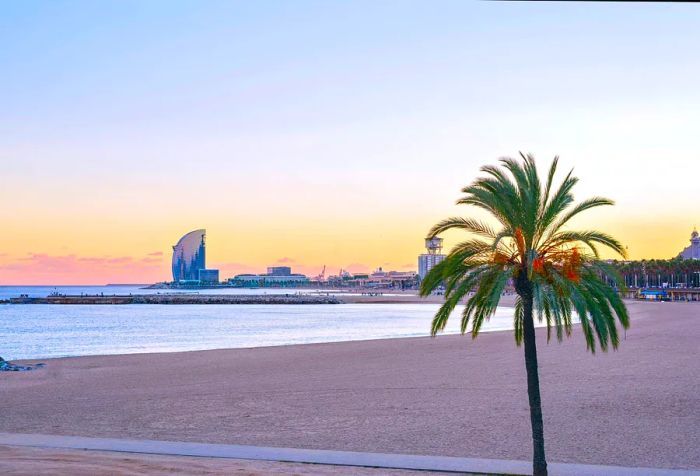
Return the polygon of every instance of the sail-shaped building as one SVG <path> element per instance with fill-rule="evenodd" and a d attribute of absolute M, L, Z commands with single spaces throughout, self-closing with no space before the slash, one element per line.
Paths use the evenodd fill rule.
<path fill-rule="evenodd" d="M 176 284 L 182 281 L 195 281 L 199 280 L 199 270 L 206 270 L 205 253 L 205 242 L 206 230 L 201 229 L 190 232 L 183 236 L 173 248 L 172 268 L 173 280 Z"/>

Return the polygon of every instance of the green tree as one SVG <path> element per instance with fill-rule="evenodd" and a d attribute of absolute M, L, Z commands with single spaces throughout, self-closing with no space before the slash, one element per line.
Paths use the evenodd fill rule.
<path fill-rule="evenodd" d="M 513 283 L 517 296 L 514 313 L 515 341 L 518 346 L 524 343 L 524 350 L 533 443 L 533 471 L 535 475 L 547 475 L 537 357 L 534 317 L 546 322 L 548 341 L 554 330 L 559 341 L 572 330 L 572 315 L 577 313 L 589 351 L 595 352 L 596 340 L 604 352 L 610 344 L 615 349 L 619 342 L 616 317 L 625 329 L 629 326 L 627 311 L 619 295 L 607 282 L 612 282 L 623 289 L 621 277 L 612 266 L 599 259 L 599 247 L 607 247 L 624 256 L 626 251 L 616 239 L 600 231 L 578 231 L 569 229 L 570 220 L 586 210 L 614 203 L 606 198 L 596 197 L 574 204 L 572 190 L 578 181 L 570 171 L 556 189 L 553 183 L 559 158 L 554 158 L 543 185 L 538 174 L 534 158 L 521 154 L 522 160 L 506 158 L 500 160 L 500 166 L 485 166 L 480 169 L 485 175 L 463 189 L 464 196 L 456 203 L 477 207 L 488 212 L 498 224 L 497 228 L 474 218 L 453 217 L 436 224 L 428 234 L 431 238 L 453 228 L 471 235 L 452 248 L 445 260 L 431 270 L 421 284 L 421 295 L 426 296 L 441 286 L 445 286 L 445 301 L 433 319 L 431 332 L 433 336 L 444 329 L 449 317 L 460 302 L 466 302 L 461 317 L 461 333 L 469 331 L 476 338 L 484 321 L 494 314 L 503 291 L 509 283 Z"/>

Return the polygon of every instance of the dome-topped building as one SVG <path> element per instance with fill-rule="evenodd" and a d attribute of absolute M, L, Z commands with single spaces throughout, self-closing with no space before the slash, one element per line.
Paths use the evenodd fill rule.
<path fill-rule="evenodd" d="M 685 259 L 696 259 L 700 260 L 700 235 L 695 228 L 691 234 L 690 241 L 690 246 L 686 247 L 679 255 L 680 258 Z"/>

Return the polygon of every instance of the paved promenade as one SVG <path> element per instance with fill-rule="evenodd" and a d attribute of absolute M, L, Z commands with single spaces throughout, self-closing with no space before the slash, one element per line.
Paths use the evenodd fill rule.
<path fill-rule="evenodd" d="M 385 469 L 415 470 L 448 473 L 526 475 L 531 474 L 531 462 L 522 461 L 395 454 L 298 449 L 288 448 L 161 441 L 113 439 L 0 433 L 0 445 L 40 448 L 85 450 L 158 455 L 255 460 Z M 548 467 L 550 476 L 700 476 L 700 471 L 641 468 L 629 468 L 613 466 L 549 463 Z"/>

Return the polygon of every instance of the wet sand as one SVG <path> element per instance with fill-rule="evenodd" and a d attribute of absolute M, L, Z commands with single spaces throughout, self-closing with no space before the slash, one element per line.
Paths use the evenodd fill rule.
<path fill-rule="evenodd" d="M 178 353 L 85 357 L 46 360 L 47 367 L 39 371 L 0 374 L 0 432 L 13 432 L 246 444 L 253 445 L 513 459 L 531 458 L 530 429 L 522 348 L 515 348 L 512 332 L 486 333 L 473 342 L 469 337 L 452 336 Z M 633 324 L 618 352 L 588 354 L 579 328 L 568 342 L 546 344 L 544 332 L 538 334 L 547 455 L 551 461 L 614 465 L 700 469 L 700 306 L 695 303 L 652 303 L 630 302 Z"/>

